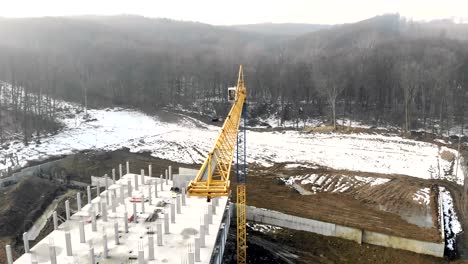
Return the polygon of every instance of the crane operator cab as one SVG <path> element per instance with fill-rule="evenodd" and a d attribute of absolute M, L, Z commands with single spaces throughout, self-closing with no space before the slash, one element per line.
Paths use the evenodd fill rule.
<path fill-rule="evenodd" d="M 228 90 L 228 101 L 232 103 L 233 102 L 235 101 L 236 97 L 236 87 L 229 87 Z"/>

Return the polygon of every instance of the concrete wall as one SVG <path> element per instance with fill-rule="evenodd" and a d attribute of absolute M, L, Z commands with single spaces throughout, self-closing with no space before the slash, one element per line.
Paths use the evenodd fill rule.
<path fill-rule="evenodd" d="M 418 253 L 423 254 L 430 255 L 438 257 L 443 257 L 445 247 L 444 243 L 436 243 L 410 239 L 394 236 L 363 230 L 362 242 L 364 243 L 392 248 L 401 249 Z"/>
<path fill-rule="evenodd" d="M 38 176 L 42 173 L 51 173 L 52 170 L 60 160 L 55 160 L 49 162 L 33 166 L 27 167 L 22 169 L 18 172 L 14 173 L 11 175 L 0 179 L 0 188 L 8 186 L 12 184 L 15 184 L 23 178 L 26 177 Z"/>
<path fill-rule="evenodd" d="M 438 257 L 443 257 L 445 245 L 444 242 L 440 243 L 430 242 L 404 238 L 360 229 L 316 220 L 293 216 L 279 212 L 251 206 L 247 206 L 247 220 L 257 222 L 298 230 L 306 231 L 328 236 L 338 237 L 354 241 L 360 244 L 363 243 L 406 250 L 422 254 L 432 255 Z"/>
<path fill-rule="evenodd" d="M 294 216 L 282 213 L 261 208 L 257 208 L 252 206 L 247 206 L 247 219 L 251 221 L 269 224 L 288 228 L 298 230 L 306 231 L 328 236 L 335 236 L 335 224 L 320 221 L 304 218 Z"/>

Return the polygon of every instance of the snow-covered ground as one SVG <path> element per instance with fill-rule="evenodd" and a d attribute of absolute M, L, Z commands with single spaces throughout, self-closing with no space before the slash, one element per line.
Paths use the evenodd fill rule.
<path fill-rule="evenodd" d="M 314 194 L 320 192 L 334 192 L 343 193 L 353 189 L 359 187 L 363 186 L 367 184 L 371 187 L 387 183 L 391 180 L 386 178 L 381 178 L 367 177 L 357 176 L 335 175 L 336 176 L 325 175 L 309 174 L 311 175 L 296 176 L 292 176 L 288 178 L 283 178 L 284 184 L 291 186 L 296 189 L 298 188 L 302 189 L 302 187 L 296 184 L 305 185 L 311 185 L 310 188 L 305 189 L 307 195 Z M 336 181 L 336 184 L 330 184 L 334 181 Z"/>
<path fill-rule="evenodd" d="M 25 166 L 27 161 L 42 159 L 56 155 L 63 155 L 86 149 L 94 149 L 113 150 L 128 146 L 132 152 L 150 151 L 155 157 L 183 163 L 201 163 L 212 146 L 219 132 L 219 127 L 204 124 L 187 116 L 181 116 L 177 122 L 166 122 L 156 117 L 149 116 L 138 111 L 116 108 L 113 109 L 88 110 L 89 117 L 87 122 L 83 117 L 84 113 L 73 115 L 62 114 L 61 119 L 65 126 L 63 130 L 55 135 L 41 139 L 41 143 L 26 146 L 20 141 L 11 142 L 10 147 L 0 151 L 0 170 L 13 166 L 11 155 L 17 156 L 20 166 Z M 305 163 L 314 164 L 337 169 L 372 172 L 388 174 L 402 174 L 422 178 L 446 178 L 463 184 L 462 167 L 458 168 L 458 180 L 453 176 L 456 172 L 451 172 L 451 162 L 445 160 L 440 157 L 443 150 L 448 150 L 456 154 L 456 150 L 441 149 L 435 144 L 410 140 L 395 136 L 360 134 L 340 134 L 336 133 L 324 134 L 301 133 L 296 131 L 272 132 L 263 132 L 247 131 L 248 162 L 269 166 L 276 162 Z"/>
<path fill-rule="evenodd" d="M 456 212 L 454 209 L 453 199 L 449 191 L 443 187 L 439 187 L 439 193 L 441 197 L 443 204 L 443 212 L 444 216 L 445 232 L 447 244 L 446 247 L 453 251 L 454 247 L 454 244 L 456 240 L 457 235 L 462 232 L 462 228 L 457 216 Z"/>

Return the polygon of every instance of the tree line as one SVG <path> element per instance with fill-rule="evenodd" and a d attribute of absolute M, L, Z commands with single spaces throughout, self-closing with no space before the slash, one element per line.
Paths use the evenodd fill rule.
<path fill-rule="evenodd" d="M 7 96 L 10 100 L 9 112 L 31 117 L 23 127 L 26 141 L 31 131 L 41 131 L 44 122 L 34 120 L 53 120 L 55 111 L 54 99 L 59 98 L 81 103 L 85 107 L 128 106 L 150 112 L 163 107 L 179 105 L 206 113 L 223 115 L 227 105 L 226 89 L 235 84 L 238 65 L 244 64 L 251 118 L 263 114 L 275 114 L 281 122 L 288 120 L 305 121 L 309 118 L 323 118 L 335 126 L 344 119 L 361 120 L 377 125 L 395 125 L 406 131 L 422 128 L 442 134 L 456 126 L 464 129 L 466 95 L 468 88 L 468 26 L 449 23 L 444 24 L 418 23 L 406 20 L 397 15 L 386 15 L 353 24 L 328 27 L 308 34 L 278 36 L 227 27 L 218 27 L 197 23 L 145 18 L 132 16 L 17 19 L 0 20 L 0 35 L 5 37 L 0 42 L 0 79 L 13 85 Z"/>

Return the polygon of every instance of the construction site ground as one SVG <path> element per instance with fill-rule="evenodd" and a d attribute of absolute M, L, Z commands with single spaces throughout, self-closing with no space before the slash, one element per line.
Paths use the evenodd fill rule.
<path fill-rule="evenodd" d="M 265 232 L 256 231 L 248 227 L 247 254 L 248 263 L 292 264 L 295 263 L 304 264 L 315 263 L 319 264 L 348 263 L 373 264 L 377 263 L 390 264 L 401 263 L 422 264 L 465 263 L 462 261 L 450 262 L 446 259 L 423 255 L 407 251 L 364 244 L 360 245 L 355 242 L 333 237 L 324 236 L 308 232 L 286 229 L 277 229 L 273 231 Z M 236 254 L 236 233 L 235 226 L 231 226 L 230 236 L 229 236 L 224 257 L 224 263 L 229 264 L 233 264 L 237 263 L 235 256 Z"/>
<path fill-rule="evenodd" d="M 277 164 L 271 168 L 250 166 L 247 184 L 247 204 L 279 211 L 284 213 L 373 230 L 405 237 L 435 241 L 439 240 L 437 228 L 422 228 L 404 221 L 401 217 L 394 213 L 378 210 L 375 206 L 375 202 L 398 203 L 398 197 L 404 197 L 406 191 L 411 192 L 418 189 L 436 184 L 447 187 L 452 193 L 457 211 L 462 204 L 462 186 L 444 181 L 430 181 L 399 175 L 383 175 L 358 173 L 362 176 L 384 177 L 393 179 L 391 193 L 381 193 L 381 198 L 371 193 L 320 193 L 303 196 L 279 179 L 301 174 L 318 173 L 328 174 L 355 175 L 353 172 L 336 171 L 325 168 L 312 169 L 308 168 L 286 169 L 284 164 Z M 271 237 L 267 234 L 260 233 L 249 230 L 249 243 L 252 259 L 268 258 L 271 252 L 261 247 L 296 246 L 300 258 L 292 263 L 403 263 L 445 263 L 443 259 L 438 259 L 403 251 L 368 245 L 361 245 L 341 239 L 321 236 L 305 232 L 286 230 Z M 151 163 L 155 174 L 172 165 L 175 169 L 179 166 L 198 168 L 198 165 L 180 164 L 165 160 L 157 159 L 145 153 L 140 154 L 132 153 L 124 149 L 110 152 L 89 151 L 63 157 L 55 169 L 58 174 L 66 175 L 67 179 L 85 182 L 89 181 L 89 175 L 103 175 L 127 160 L 131 160 L 134 168 L 142 168 Z M 23 226 L 16 229 L 11 229 L 0 238 L 13 244 L 16 254 L 21 254 L 22 250 L 21 234 L 25 231 Z M 38 199 L 42 194 L 29 192 L 11 185 L 11 189 L 19 193 L 14 196 L 26 196 L 26 192 L 33 199 Z M 24 216 L 25 212 L 10 210 L 11 214 L 2 217 L 17 219 Z M 39 237 L 42 237 L 52 230 L 52 226 L 49 222 Z M 57 209 L 60 215 L 64 212 L 63 201 Z M 464 224 L 462 212 L 459 221 Z M 63 195 L 63 192 L 57 192 L 56 196 Z M 230 235 L 235 237 L 235 228 Z M 71 205 L 75 204 L 71 195 Z M 0 257 L 0 264 L 5 259 Z M 49 183 L 53 187 L 56 183 Z"/>
<path fill-rule="evenodd" d="M 423 227 L 410 223 L 401 217 L 401 211 L 419 213 L 424 213 L 424 208 L 411 201 L 414 193 L 423 188 L 433 188 L 434 183 L 416 178 L 399 175 L 384 175 L 357 172 L 339 171 L 319 167 L 296 169 L 285 169 L 283 164 L 278 164 L 271 168 L 265 169 L 259 168 L 250 170 L 247 185 L 248 204 L 257 207 L 270 209 L 297 216 L 378 232 L 402 237 L 435 242 L 441 242 L 440 234 L 437 224 L 437 212 L 434 191 L 430 197 L 430 212 L 434 225 L 430 227 Z M 356 175 L 360 177 L 380 177 L 391 178 L 386 184 L 373 187 L 357 186 L 342 193 L 336 192 L 318 191 L 311 195 L 302 195 L 290 186 L 284 184 L 282 179 L 305 174 L 322 174 L 331 177 L 352 177 Z M 311 188 L 310 184 L 304 188 Z"/>

